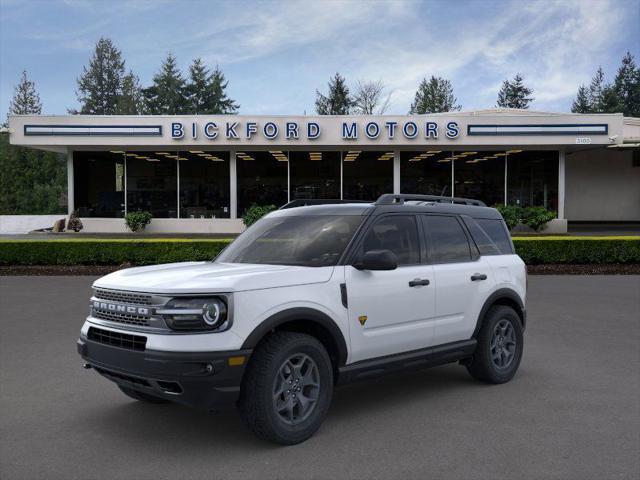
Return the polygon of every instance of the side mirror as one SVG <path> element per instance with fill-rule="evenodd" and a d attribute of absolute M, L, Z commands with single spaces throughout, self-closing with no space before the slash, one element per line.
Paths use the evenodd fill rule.
<path fill-rule="evenodd" d="M 398 260 L 396 255 L 392 251 L 384 249 L 379 250 L 371 250 L 366 252 L 363 256 L 360 261 L 354 264 L 353 267 L 359 270 L 393 270 L 397 268 L 398 264 Z"/>

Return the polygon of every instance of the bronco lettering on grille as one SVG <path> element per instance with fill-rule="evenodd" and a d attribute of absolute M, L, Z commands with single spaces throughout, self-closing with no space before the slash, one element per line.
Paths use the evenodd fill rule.
<path fill-rule="evenodd" d="M 149 315 L 149 309 L 145 307 L 139 307 L 127 305 L 124 305 L 107 302 L 97 301 L 97 300 L 92 302 L 95 309 L 102 310 L 118 313 L 124 313 L 129 314 L 142 315 L 146 316 Z"/>

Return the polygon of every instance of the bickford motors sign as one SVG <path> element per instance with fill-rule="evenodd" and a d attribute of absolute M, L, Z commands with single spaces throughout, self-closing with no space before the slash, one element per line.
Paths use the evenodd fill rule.
<path fill-rule="evenodd" d="M 258 136 L 268 140 L 297 140 L 303 138 L 311 141 L 321 138 L 323 133 L 321 125 L 317 122 L 311 121 L 302 122 L 296 121 L 286 121 L 282 122 L 268 121 L 263 123 L 255 121 L 233 121 L 219 122 L 211 121 L 199 122 L 177 122 L 171 122 L 171 138 L 175 140 L 205 138 L 212 141 L 221 138 L 229 140 L 240 139 L 250 140 Z M 393 140 L 400 136 L 408 140 L 420 138 L 437 140 L 442 135 L 449 139 L 456 139 L 461 132 L 458 123 L 454 121 L 448 121 L 443 126 L 434 121 L 419 121 L 409 120 L 400 122 L 390 121 L 369 121 L 362 123 L 354 121 L 346 121 L 336 122 L 331 126 L 340 129 L 339 136 L 342 140 L 356 140 L 363 136 L 371 140 L 382 139 Z M 331 132 L 334 137 L 337 132 Z"/>

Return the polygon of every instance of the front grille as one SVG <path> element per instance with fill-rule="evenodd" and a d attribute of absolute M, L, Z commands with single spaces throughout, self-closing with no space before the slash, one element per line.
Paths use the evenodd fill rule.
<path fill-rule="evenodd" d="M 95 289 L 94 293 L 94 297 L 99 299 L 122 303 L 142 305 L 150 305 L 152 301 L 152 295 L 130 292 L 123 292 L 99 289 Z"/>
<path fill-rule="evenodd" d="M 146 347 L 146 342 L 147 338 L 143 336 L 133 335 L 101 329 L 93 327 L 90 327 L 88 333 L 88 339 L 102 344 L 133 350 L 144 351 Z"/>
<path fill-rule="evenodd" d="M 95 318 L 126 324 L 140 326 L 150 326 L 149 317 L 139 315 L 123 313 L 119 313 L 94 309 L 92 315 Z"/>

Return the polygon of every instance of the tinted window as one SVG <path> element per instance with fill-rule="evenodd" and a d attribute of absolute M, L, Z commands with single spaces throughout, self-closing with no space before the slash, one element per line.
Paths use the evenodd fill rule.
<path fill-rule="evenodd" d="M 463 220 L 467 227 L 481 255 L 499 255 L 501 252 L 485 231 L 477 224 L 475 220 L 469 217 L 463 216 Z"/>
<path fill-rule="evenodd" d="M 398 257 L 398 265 L 407 265 L 418 264 L 420 261 L 420 248 L 416 222 L 413 216 L 393 216 L 384 217 L 376 222 L 369 230 L 365 236 L 362 247 L 362 253 L 372 250 L 386 249 L 391 251 Z"/>
<path fill-rule="evenodd" d="M 425 227 L 430 240 L 430 259 L 432 263 L 441 263 L 464 262 L 471 260 L 471 252 L 467 237 L 461 225 L 455 217 L 441 216 L 423 216 Z"/>
<path fill-rule="evenodd" d="M 513 252 L 511 243 L 505 226 L 502 220 L 496 219 L 476 219 L 476 221 L 497 247 L 502 254 L 512 254 Z"/>
<path fill-rule="evenodd" d="M 294 265 L 316 267 L 335 265 L 364 217 L 358 216 L 286 216 L 262 218 L 242 234 L 217 257 L 216 262 Z"/>

